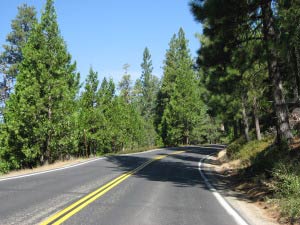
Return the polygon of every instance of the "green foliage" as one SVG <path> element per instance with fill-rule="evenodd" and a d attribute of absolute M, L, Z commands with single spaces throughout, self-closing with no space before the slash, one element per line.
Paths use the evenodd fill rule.
<path fill-rule="evenodd" d="M 231 131 L 230 126 L 235 128 L 234 137 L 238 138 L 238 129 L 248 137 L 248 131 L 251 126 L 256 128 L 257 139 L 260 139 L 260 119 L 265 115 L 272 117 L 261 127 L 277 126 L 278 141 L 292 138 L 292 134 L 289 126 L 287 106 L 285 96 L 291 97 L 295 102 L 299 95 L 299 76 L 295 46 L 297 26 L 292 21 L 299 20 L 299 3 L 295 1 L 270 1 L 266 0 L 260 1 L 224 1 L 220 2 L 215 0 L 192 0 L 190 6 L 196 20 L 203 24 L 203 35 L 198 35 L 201 45 L 197 62 L 202 72 L 202 79 L 207 91 L 205 98 L 211 116 L 216 117 L 227 123 L 227 133 Z M 248 118 L 251 114 L 255 117 L 255 123 L 251 124 Z M 239 122 L 243 127 L 238 127 Z"/>
<path fill-rule="evenodd" d="M 56 16 L 52 1 L 48 0 L 44 11 L 42 17 L 41 23 L 35 26 L 30 35 L 27 43 L 22 49 L 23 59 L 20 65 L 14 92 L 8 100 L 5 112 L 5 127 L 2 131 L 2 148 L 7 149 L 1 157 L 12 165 L 12 168 L 27 167 L 32 167 L 39 163 L 44 163 L 51 162 L 59 157 L 63 157 L 64 153 L 76 148 L 76 140 L 72 138 L 74 129 L 72 119 L 75 108 L 74 105 L 75 96 L 78 89 L 78 76 L 75 72 L 76 65 L 71 63 L 71 58 L 66 49 L 65 43 L 60 35 L 56 20 Z"/>
<path fill-rule="evenodd" d="M 159 86 L 159 79 L 155 76 L 152 73 L 153 69 L 152 64 L 151 55 L 148 48 L 146 47 L 143 53 L 143 61 L 141 65 L 142 71 L 141 77 L 137 81 L 137 83 L 140 83 L 140 97 L 141 113 L 145 118 L 145 119 L 153 117 L 156 104 L 156 97 L 158 92 Z"/>
<path fill-rule="evenodd" d="M 128 73 L 126 76 L 126 74 L 121 78 L 123 79 L 119 82 L 119 86 L 120 94 L 124 99 L 128 104 L 131 100 L 132 88 L 131 83 L 132 83 L 130 75 Z"/>
<path fill-rule="evenodd" d="M 262 152 L 266 153 L 266 149 L 273 143 L 274 139 L 272 136 L 269 136 L 264 138 L 260 141 L 256 140 L 251 141 L 247 143 L 245 138 L 246 137 L 242 136 L 230 144 L 227 148 L 227 153 L 230 159 L 240 159 L 244 165 L 255 164 L 254 160 L 257 160 L 258 155 Z M 253 132 L 251 135 L 254 136 Z"/>
<path fill-rule="evenodd" d="M 113 151 L 117 151 L 124 150 L 128 148 L 131 149 L 135 147 L 143 145 L 141 138 L 145 135 L 142 128 L 142 119 L 141 117 L 132 105 L 128 104 L 122 97 L 117 97 L 114 101 L 111 116 L 111 120 L 112 124 L 110 128 L 111 128 L 111 142 Z"/>
<path fill-rule="evenodd" d="M 292 163 L 288 162 L 284 163 L 279 163 L 273 171 L 273 175 L 275 179 L 275 198 L 277 198 L 277 201 L 280 206 L 282 214 L 289 217 L 293 221 L 300 219 L 300 198 L 299 194 L 300 186 L 300 166 L 299 162 L 295 161 Z"/>
<path fill-rule="evenodd" d="M 7 79 L 13 79 L 17 77 L 18 71 L 18 66 L 23 59 L 22 52 L 22 47 L 24 47 L 28 40 L 31 31 L 37 22 L 35 7 L 31 7 L 25 4 L 18 7 L 18 13 L 15 19 L 12 20 L 11 27 L 12 31 L 7 36 L 6 40 L 8 43 L 7 45 L 3 45 L 4 50 L 0 56 L 0 61 L 3 68 L 2 72 L 7 75 Z"/>
<path fill-rule="evenodd" d="M 160 87 L 160 83 L 158 78 L 152 74 L 153 69 L 151 55 L 149 49 L 146 47 L 143 53 L 143 61 L 141 65 L 142 72 L 140 78 L 136 80 L 133 90 L 133 104 L 135 108 L 140 114 L 142 117 L 142 129 L 146 134 L 143 138 L 143 143 L 149 146 L 153 146 L 158 144 L 158 135 L 155 129 L 154 122 L 155 116 L 156 98 Z"/>
<path fill-rule="evenodd" d="M 244 136 L 242 136 L 240 137 L 228 145 L 226 149 L 227 149 L 227 154 L 229 158 L 233 159 L 237 159 L 238 157 L 239 152 L 240 152 L 243 145 L 246 144 L 246 140 Z"/>
<path fill-rule="evenodd" d="M 242 164 L 242 168 L 240 172 L 242 176 L 255 180 L 259 179 L 260 183 L 262 177 L 272 179 L 272 191 L 274 195 L 269 197 L 271 201 L 277 203 L 280 207 L 280 211 L 284 217 L 289 217 L 291 221 L 295 221 L 300 218 L 299 197 L 300 184 L 299 155 L 298 150 L 288 150 L 288 145 L 283 143 L 279 146 L 274 144 L 274 137 L 270 136 L 258 141 L 256 140 L 246 143 L 245 138 L 241 138 L 230 144 L 227 148 L 227 154 L 232 159 L 240 159 Z"/>
<path fill-rule="evenodd" d="M 289 145 L 297 131 L 292 132 L 289 123 L 291 118 L 290 113 L 295 107 L 299 107 L 300 81 L 300 61 L 299 34 L 300 6 L 299 1 L 294 0 L 288 1 L 263 0 L 259 1 L 244 1 L 192 0 L 190 4 L 193 15 L 203 26 L 203 34 L 198 36 L 201 46 L 198 55 L 197 63 L 200 71 L 200 78 L 205 88 L 202 96 L 208 108 L 209 115 L 222 121 L 228 137 L 236 140 L 227 146 L 227 153 L 230 159 L 240 159 L 243 168 L 240 172 L 243 177 L 252 177 L 253 179 L 270 178 L 275 181 L 275 193 L 283 214 L 291 218 L 291 224 L 300 218 L 299 191 L 300 187 L 299 158 L 298 150 L 290 150 Z M 260 130 L 276 130 L 277 135 L 276 139 L 272 136 L 266 136 L 261 139 Z M 255 130 L 256 141 L 253 133 L 248 130 Z M 248 118 L 253 117 L 253 122 Z"/>
<path fill-rule="evenodd" d="M 200 139 L 201 130 L 204 130 L 204 125 L 207 120 L 206 107 L 202 101 L 199 86 L 199 81 L 193 68 L 193 62 L 190 55 L 188 47 L 188 43 L 185 37 L 184 31 L 180 29 L 177 35 L 173 36 L 169 45 L 171 47 L 167 50 L 164 68 L 164 75 L 162 81 L 162 86 L 158 95 L 157 114 L 156 123 L 160 134 L 165 145 L 189 144 L 191 141 L 196 142 Z M 198 140 L 190 140 L 191 137 Z"/>
<path fill-rule="evenodd" d="M 99 146 L 98 142 L 97 133 L 98 133 L 103 121 L 103 115 L 99 108 L 98 101 L 98 87 L 99 83 L 98 79 L 98 75 L 91 67 L 89 73 L 86 79 L 84 90 L 79 101 L 79 120 L 80 126 L 78 127 L 78 131 L 80 143 L 79 149 L 81 154 L 88 157 L 92 154 L 95 155 L 97 150 Z"/>
<path fill-rule="evenodd" d="M 0 135 L 0 172 L 5 173 L 14 169 L 29 168 L 42 164 L 51 163 L 59 159 L 63 160 L 71 155 L 76 157 L 107 154 L 142 149 L 157 145 L 172 145 L 208 142 L 217 142 L 220 135 L 219 127 L 223 121 L 208 115 L 208 108 L 203 100 L 203 96 L 208 93 L 206 88 L 201 83 L 202 78 L 196 70 L 188 48 L 188 42 L 182 29 L 170 40 L 170 48 L 167 52 L 164 64 L 164 75 L 162 85 L 158 78 L 154 76 L 151 55 L 149 49 L 145 48 L 141 65 L 141 77 L 133 84 L 128 72 L 129 64 L 124 65 L 125 73 L 118 85 L 119 92 L 116 93 L 116 86 L 112 79 L 103 78 L 101 85 L 98 79 L 98 73 L 91 68 L 80 93 L 79 74 L 76 73 L 76 64 L 72 63 L 71 56 L 67 51 L 67 47 L 60 33 L 53 0 L 47 0 L 39 23 L 36 19 L 34 8 L 25 6 L 20 7 L 17 19 L 12 22 L 13 32 L 9 35 L 7 40 L 11 45 L 4 46 L 5 50 L 1 57 L 1 63 L 6 62 L 5 73 L 16 79 L 16 84 L 6 104 Z"/>
<path fill-rule="evenodd" d="M 15 19 L 11 23 L 11 27 L 12 31 L 8 34 L 6 40 L 7 44 L 3 45 L 4 51 L 0 55 L 0 72 L 1 76 L 0 87 L 0 110 L 1 120 L 3 120 L 4 109 L 5 107 L 5 103 L 8 99 L 10 95 L 13 91 L 15 80 L 19 72 L 19 66 L 23 58 L 22 51 L 21 49 L 24 47 L 28 40 L 31 31 L 37 22 L 35 8 L 24 4 L 18 7 L 18 13 Z"/>

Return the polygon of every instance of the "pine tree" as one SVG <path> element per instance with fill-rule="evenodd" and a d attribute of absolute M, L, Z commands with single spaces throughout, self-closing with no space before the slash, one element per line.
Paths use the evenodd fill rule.
<path fill-rule="evenodd" d="M 132 94 L 132 82 L 130 74 L 127 73 L 127 69 L 122 77 L 121 81 L 119 83 L 118 87 L 120 91 L 120 97 L 121 95 L 125 102 L 129 104 L 131 102 Z"/>
<path fill-rule="evenodd" d="M 76 65 L 71 63 L 71 56 L 67 51 L 66 46 L 59 32 L 54 6 L 52 0 L 47 0 L 46 7 L 42 14 L 41 23 L 34 27 L 29 37 L 27 44 L 22 50 L 23 58 L 16 81 L 15 91 L 7 103 L 7 107 L 5 113 L 6 122 L 5 129 L 2 134 L 1 147 L 1 158 L 10 163 L 12 168 L 29 167 L 39 163 L 50 163 L 59 157 L 70 154 L 77 149 L 77 139 L 74 133 L 75 128 L 73 119 L 75 111 L 75 98 L 78 90 L 79 82 L 79 75 L 75 73 Z"/>
<path fill-rule="evenodd" d="M 177 44 L 176 35 L 174 34 L 171 39 L 169 44 L 169 48 L 166 52 L 163 69 L 164 73 L 163 74 L 161 87 L 157 95 L 156 106 L 155 110 L 156 112 L 155 121 L 155 125 L 158 133 L 160 133 L 162 137 L 163 140 L 164 138 L 164 134 L 165 134 L 164 130 L 166 130 L 165 124 L 166 123 L 162 121 L 164 111 L 166 107 L 166 106 L 170 101 L 170 97 L 172 94 L 175 78 L 176 80 L 176 67 L 178 59 L 177 60 L 176 54 Z"/>
<path fill-rule="evenodd" d="M 142 95 L 142 115 L 145 115 L 146 117 L 150 118 L 154 111 L 155 105 L 156 96 L 159 88 L 159 81 L 157 77 L 152 74 L 153 70 L 151 55 L 147 46 L 144 50 L 143 55 L 143 61 L 141 65 L 142 71 L 142 73 L 140 79 Z"/>
<path fill-rule="evenodd" d="M 81 151 L 84 156 L 88 157 L 92 154 L 96 155 L 95 154 L 99 146 L 98 145 L 97 133 L 102 119 L 101 113 L 98 106 L 98 87 L 99 83 L 98 79 L 98 75 L 91 67 L 89 73 L 86 79 L 84 90 L 81 96 L 80 101 L 80 121 L 81 125 L 80 130 L 80 140 L 83 146 L 84 151 Z"/>
<path fill-rule="evenodd" d="M 141 77 L 136 80 L 133 90 L 133 103 L 135 107 L 140 113 L 143 118 L 143 128 L 148 135 L 144 139 L 144 144 L 150 146 L 154 146 L 156 142 L 157 138 L 157 134 L 155 130 L 154 124 L 156 101 L 156 99 L 159 88 L 159 79 L 152 74 L 153 68 L 152 64 L 151 55 L 148 48 L 146 47 L 143 53 L 143 61 L 141 65 L 142 71 Z"/>
<path fill-rule="evenodd" d="M 110 77 L 109 81 L 106 80 L 108 79 L 104 77 L 101 84 L 100 88 L 98 92 L 98 102 L 99 106 L 103 108 L 109 106 L 109 105 L 112 101 L 115 96 L 115 85 L 112 79 Z M 105 113 L 105 110 L 104 111 Z"/>
<path fill-rule="evenodd" d="M 1 88 L 1 95 L 0 99 L 2 102 L 2 107 L 4 107 L 4 104 L 12 90 L 17 75 L 19 71 L 18 66 L 23 58 L 21 49 L 24 47 L 28 40 L 30 33 L 37 21 L 35 8 L 24 4 L 18 7 L 18 13 L 15 19 L 12 20 L 11 27 L 12 31 L 8 34 L 6 40 L 8 44 L 3 45 L 4 50 L 0 56 L 0 63 L 1 67 L 0 69 L 0 73 L 2 73 L 3 78 L 0 84 Z"/>
<path fill-rule="evenodd" d="M 15 19 L 12 20 L 11 27 L 12 31 L 7 36 L 6 40 L 9 44 L 3 45 L 4 51 L 0 56 L 1 64 L 4 64 L 4 71 L 3 71 L 6 75 L 12 79 L 16 77 L 18 73 L 18 65 L 22 60 L 23 56 L 22 55 L 22 47 L 24 47 L 28 40 L 30 33 L 37 21 L 35 8 L 24 4 L 18 7 L 18 13 Z"/>
<path fill-rule="evenodd" d="M 98 128 L 97 137 L 99 142 L 99 146 L 98 153 L 105 153 L 110 152 L 116 150 L 114 144 L 114 132 L 118 129 L 115 125 L 115 114 L 119 115 L 119 111 L 115 111 L 116 100 L 115 91 L 115 85 L 112 79 L 106 80 L 108 79 L 104 77 L 102 81 L 99 89 L 97 95 L 97 106 L 99 111 L 99 115 L 101 115 L 101 123 L 98 124 Z"/>
<path fill-rule="evenodd" d="M 191 140 L 190 139 L 194 130 L 201 127 L 207 116 L 204 103 L 202 102 L 198 84 L 199 82 L 193 69 L 193 60 L 192 60 L 189 52 L 188 45 L 183 29 L 181 28 L 178 33 L 178 35 L 173 37 L 170 43 L 170 49 L 167 51 L 165 64 L 163 82 L 161 92 L 166 98 L 159 100 L 164 103 L 164 107 L 160 125 L 159 126 L 162 138 L 165 145 L 189 144 Z"/>
<path fill-rule="evenodd" d="M 90 68 L 88 76 L 87 76 L 84 89 L 85 89 L 82 95 L 82 104 L 83 108 L 92 108 L 96 106 L 97 100 L 97 94 L 99 82 L 98 79 L 98 73 L 96 72 L 91 68 Z"/>
<path fill-rule="evenodd" d="M 290 141 L 293 137 L 290 127 L 288 117 L 288 111 L 285 96 L 284 83 L 285 77 L 281 67 L 281 50 L 280 46 L 281 40 L 278 24 L 278 5 L 271 0 L 253 1 L 222 1 L 208 0 L 204 1 L 198 0 L 191 1 L 191 9 L 196 19 L 206 25 L 205 26 L 203 33 L 213 41 L 215 51 L 210 55 L 216 58 L 211 57 L 209 61 L 223 70 L 228 62 L 232 59 L 232 54 L 241 49 L 247 44 L 255 42 L 259 42 L 260 46 L 260 60 L 265 60 L 268 66 L 268 74 L 273 93 L 268 95 L 273 100 L 274 112 L 276 115 L 277 141 L 285 140 Z M 207 51 L 212 50 L 209 47 Z"/>

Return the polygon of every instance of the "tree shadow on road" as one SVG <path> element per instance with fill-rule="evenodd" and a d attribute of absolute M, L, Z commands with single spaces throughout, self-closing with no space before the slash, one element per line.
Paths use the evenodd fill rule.
<path fill-rule="evenodd" d="M 168 149 L 168 153 L 158 155 L 168 155 L 164 159 L 155 161 L 146 167 L 134 174 L 134 177 L 146 179 L 151 181 L 162 182 L 167 182 L 177 187 L 183 188 L 190 187 L 199 187 L 199 188 L 211 191 L 207 186 L 199 172 L 199 161 L 208 155 L 215 155 L 224 147 L 219 145 L 212 145 L 214 146 L 200 147 L 196 146 L 190 147 L 184 147 Z M 201 168 L 205 175 L 210 181 L 216 189 L 219 192 L 224 196 L 228 196 L 250 202 L 254 201 L 244 194 L 236 192 L 230 190 L 231 187 L 227 181 L 225 176 L 211 169 L 211 165 L 220 165 L 219 161 L 211 158 L 204 160 L 205 164 Z M 115 165 L 116 165 L 115 169 L 127 172 L 136 168 L 150 159 L 144 155 L 126 155 L 121 156 L 112 156 L 107 159 Z M 187 151 L 180 154 L 169 154 L 179 150 Z"/>

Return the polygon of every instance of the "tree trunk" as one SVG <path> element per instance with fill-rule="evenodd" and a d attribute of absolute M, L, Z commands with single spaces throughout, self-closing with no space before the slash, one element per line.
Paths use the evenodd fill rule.
<path fill-rule="evenodd" d="M 189 132 L 190 131 L 186 130 L 184 132 L 184 143 L 182 144 L 188 145 L 189 143 Z"/>
<path fill-rule="evenodd" d="M 296 102 L 294 103 L 298 102 L 299 98 L 299 96 L 298 87 L 295 85 L 294 84 L 293 91 L 293 102 Z M 297 84 L 297 80 L 295 79 L 293 79 L 293 83 L 296 84 Z M 295 78 L 295 76 L 292 77 Z M 293 75 L 295 75 L 294 73 Z"/>
<path fill-rule="evenodd" d="M 288 52 L 287 63 L 291 65 L 291 76 L 293 88 L 293 102 L 295 102 L 295 103 L 299 101 L 299 95 L 300 91 L 299 82 L 299 75 L 297 61 L 297 52 L 296 54 L 297 49 L 293 46 Z"/>
<path fill-rule="evenodd" d="M 84 138 L 85 152 L 87 159 L 88 157 L 88 145 L 86 135 L 86 131 L 84 128 L 83 132 L 84 130 Z"/>
<path fill-rule="evenodd" d="M 237 139 L 238 137 L 238 130 L 239 126 L 238 121 L 234 121 L 233 128 L 234 134 L 234 138 Z"/>
<path fill-rule="evenodd" d="M 189 145 L 189 137 L 187 135 L 186 137 L 185 140 L 186 138 L 185 144 L 188 145 Z"/>
<path fill-rule="evenodd" d="M 293 49 L 296 51 L 294 51 L 296 64 L 295 71 L 295 77 L 297 82 L 298 92 L 298 97 L 297 101 L 299 101 L 300 85 L 300 54 L 298 46 L 297 46 Z"/>
<path fill-rule="evenodd" d="M 298 90 L 298 94 L 300 94 L 300 25 L 298 25 L 296 29 L 296 37 L 297 37 L 295 45 L 293 49 L 294 56 L 293 57 L 295 61 L 295 65 L 296 77 Z"/>
<path fill-rule="evenodd" d="M 263 29 L 264 43 L 266 48 L 268 65 L 269 77 L 272 82 L 273 90 L 273 95 L 274 107 L 277 119 L 277 139 L 279 143 L 283 140 L 291 141 L 293 137 L 290 127 L 288 117 L 288 109 L 285 100 L 284 96 L 283 89 L 282 77 L 280 72 L 278 56 L 278 52 L 276 48 L 276 44 L 278 39 L 275 30 L 274 25 L 274 21 L 271 3 L 271 0 L 263 0 L 261 4 L 262 13 L 263 21 Z"/>
<path fill-rule="evenodd" d="M 250 140 L 249 131 L 249 124 L 247 115 L 244 101 L 245 101 L 243 97 L 242 104 L 242 116 L 243 122 L 244 134 L 247 142 L 251 141 Z"/>
<path fill-rule="evenodd" d="M 244 135 L 244 127 L 242 119 L 239 119 L 239 136 L 238 134 L 239 137 L 243 135 Z"/>
<path fill-rule="evenodd" d="M 46 139 L 46 149 L 44 161 L 44 164 L 49 164 L 51 161 L 51 142 L 52 132 L 50 127 L 50 130 L 48 126 L 48 133 Z M 48 119 L 51 125 L 52 115 L 52 99 L 50 95 L 48 98 Z M 50 88 L 49 89 L 50 91 Z"/>
<path fill-rule="evenodd" d="M 258 114 L 257 102 L 256 97 L 254 97 L 253 108 L 253 112 L 255 127 L 257 140 L 261 140 L 261 137 L 260 126 Z"/>

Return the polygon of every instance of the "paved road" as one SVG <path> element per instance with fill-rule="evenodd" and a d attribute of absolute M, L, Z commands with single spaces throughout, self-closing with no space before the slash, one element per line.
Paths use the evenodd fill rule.
<path fill-rule="evenodd" d="M 198 170 L 198 163 L 203 157 L 217 151 L 212 147 L 208 148 L 190 147 L 177 149 L 167 149 L 132 155 L 109 157 L 72 168 L 39 175 L 4 181 L 0 181 L 0 224 L 38 224 L 74 203 L 88 194 L 98 189 L 109 182 L 127 172 L 136 169 L 145 162 L 150 162 L 147 166 L 124 177 L 120 178 L 107 192 L 96 198 L 80 210 L 72 210 L 74 215 L 68 217 L 62 224 L 68 224 L 141 225 L 145 224 L 154 225 L 182 225 L 186 224 L 211 225 L 236 225 L 235 221 L 220 204 L 205 184 Z M 75 209 L 86 202 L 82 201 Z M 157 159 L 150 163 L 152 158 Z M 57 222 L 59 218 L 51 222 Z M 180 153 L 179 150 L 186 150 Z"/>

